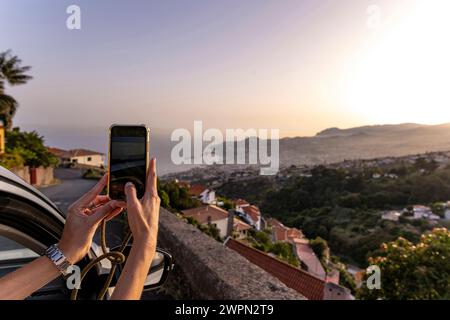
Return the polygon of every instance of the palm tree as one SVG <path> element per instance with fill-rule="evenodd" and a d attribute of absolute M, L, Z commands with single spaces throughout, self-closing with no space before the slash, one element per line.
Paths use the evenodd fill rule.
<path fill-rule="evenodd" d="M 5 94 L 5 85 L 7 82 L 10 86 L 24 84 L 29 80 L 33 78 L 25 73 L 32 68 L 29 66 L 21 66 L 22 61 L 17 56 L 13 56 L 10 50 L 0 53 L 0 117 L 2 117 L 5 123 L 6 128 L 9 129 L 12 127 L 12 119 L 14 116 L 18 107 L 18 103 L 12 96 Z"/>

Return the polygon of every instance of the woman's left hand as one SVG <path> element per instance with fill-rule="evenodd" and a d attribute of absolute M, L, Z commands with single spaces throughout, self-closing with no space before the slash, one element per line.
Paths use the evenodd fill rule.
<path fill-rule="evenodd" d="M 106 173 L 99 182 L 87 193 L 69 207 L 64 230 L 58 246 L 71 264 L 75 264 L 86 255 L 91 245 L 93 237 L 97 228 L 103 219 L 111 219 L 120 213 L 127 204 L 122 201 L 111 200 L 107 195 L 99 195 L 106 185 L 108 178 Z"/>

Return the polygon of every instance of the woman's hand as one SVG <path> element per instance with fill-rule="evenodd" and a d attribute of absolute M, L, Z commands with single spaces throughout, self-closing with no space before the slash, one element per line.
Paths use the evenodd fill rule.
<path fill-rule="evenodd" d="M 140 298 L 142 293 L 143 288 L 150 266 L 155 254 L 157 239 L 160 202 L 157 192 L 156 162 L 153 158 L 150 163 L 150 169 L 147 177 L 146 190 L 144 196 L 140 201 L 137 197 L 135 186 L 131 183 L 127 183 L 125 187 L 129 225 L 133 235 L 133 242 L 131 251 L 126 261 L 125 266 L 112 294 L 111 300 L 135 300 Z"/>
<path fill-rule="evenodd" d="M 153 253 L 156 249 L 158 226 L 160 203 L 160 199 L 158 195 L 157 188 L 156 161 L 154 158 L 150 161 L 150 169 L 147 178 L 145 194 L 140 201 L 137 197 L 135 186 L 129 181 L 125 186 L 125 190 L 127 206 L 128 220 L 131 231 L 133 235 L 133 247 L 136 245 Z"/>
<path fill-rule="evenodd" d="M 108 196 L 99 195 L 106 185 L 107 181 L 107 175 L 104 175 L 100 181 L 87 193 L 69 207 L 67 218 L 62 236 L 58 245 L 71 264 L 75 264 L 86 255 L 91 245 L 94 234 L 101 221 L 105 218 L 109 220 L 120 213 L 126 205 L 123 201 L 110 200 Z"/>

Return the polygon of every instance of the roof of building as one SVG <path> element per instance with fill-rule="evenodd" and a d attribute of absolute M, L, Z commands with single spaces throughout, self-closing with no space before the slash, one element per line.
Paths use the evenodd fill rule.
<path fill-rule="evenodd" d="M 78 149 L 66 150 L 58 148 L 52 147 L 47 147 L 48 151 L 58 157 L 66 158 L 84 156 L 100 155 L 104 155 L 105 154 L 99 152 L 86 149 Z"/>
<path fill-rule="evenodd" d="M 284 226 L 281 222 L 274 218 L 270 218 L 268 219 L 267 220 L 267 224 L 272 227 L 280 226 L 284 227 Z"/>
<path fill-rule="evenodd" d="M 261 216 L 261 212 L 260 214 L 259 208 L 253 205 L 248 206 L 242 207 L 242 209 L 245 213 L 249 215 L 253 221 L 253 222 L 257 222 L 260 218 Z"/>
<path fill-rule="evenodd" d="M 314 276 L 303 270 L 294 267 L 276 258 L 270 256 L 265 253 L 250 247 L 238 241 L 229 238 L 225 245 L 229 248 L 237 252 L 254 264 L 271 274 L 289 287 L 297 291 L 308 299 L 315 300 L 322 300 L 324 296 L 325 281 Z"/>
<path fill-rule="evenodd" d="M 206 186 L 198 184 L 192 184 L 194 185 L 190 185 L 189 190 L 189 194 L 195 196 L 200 196 L 207 188 Z"/>
<path fill-rule="evenodd" d="M 104 154 L 99 152 L 86 149 L 73 149 L 68 151 L 71 153 L 72 157 L 86 156 L 97 155 L 104 155 Z"/>
<path fill-rule="evenodd" d="M 307 266 L 309 272 L 313 274 L 322 279 L 325 279 L 326 273 L 322 266 L 320 261 L 311 248 L 307 243 L 296 242 L 295 244 L 296 248 L 296 252 L 301 261 Z"/>
<path fill-rule="evenodd" d="M 253 228 L 250 225 L 240 220 L 241 219 L 234 218 L 233 225 L 233 229 L 238 232 L 247 230 Z"/>
<path fill-rule="evenodd" d="M 249 206 L 250 204 L 245 200 L 241 199 L 237 199 L 235 203 L 237 207 L 238 206 Z"/>
<path fill-rule="evenodd" d="M 195 208 L 181 211 L 182 214 L 187 217 L 191 217 L 197 221 L 198 223 L 203 224 L 208 223 L 208 221 L 214 222 L 215 221 L 226 219 L 228 218 L 228 212 L 214 205 L 206 205 L 199 207 Z"/>
<path fill-rule="evenodd" d="M 290 238 L 294 239 L 295 238 L 303 238 L 304 236 L 301 230 L 300 230 L 296 228 L 288 228 L 287 233 L 287 237 Z"/>
<path fill-rule="evenodd" d="M 275 241 L 286 241 L 288 240 L 287 233 L 287 228 L 279 226 L 276 226 L 272 227 L 272 228 L 275 239 Z"/>
<path fill-rule="evenodd" d="M 48 147 L 47 150 L 54 155 L 58 157 L 69 157 L 70 153 L 69 151 L 54 147 Z"/>

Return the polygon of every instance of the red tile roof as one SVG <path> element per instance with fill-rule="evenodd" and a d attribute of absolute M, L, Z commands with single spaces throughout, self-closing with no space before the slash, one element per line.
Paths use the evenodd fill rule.
<path fill-rule="evenodd" d="M 212 205 L 208 205 L 190 209 L 181 211 L 184 216 L 194 218 L 198 223 L 203 224 L 208 223 L 208 221 L 214 222 L 215 221 L 226 219 L 228 218 L 228 212 L 216 206 Z"/>
<path fill-rule="evenodd" d="M 244 222 L 236 218 L 234 218 L 233 225 L 233 229 L 239 232 L 240 231 L 244 231 L 252 228 L 251 226 Z"/>
<path fill-rule="evenodd" d="M 304 237 L 303 232 L 296 228 L 289 228 L 287 231 L 287 237 L 290 238 L 302 238 Z"/>
<path fill-rule="evenodd" d="M 274 226 L 273 228 L 272 226 L 273 234 L 274 232 L 275 241 L 286 241 L 288 240 L 287 235 L 287 228 L 283 227 Z"/>
<path fill-rule="evenodd" d="M 242 209 L 245 213 L 249 215 L 253 221 L 253 222 L 257 222 L 260 218 L 261 214 L 260 213 L 259 208 L 253 205 L 248 206 L 242 207 Z"/>
<path fill-rule="evenodd" d="M 281 222 L 274 218 L 271 218 L 267 219 L 267 221 L 268 225 L 272 227 L 276 226 L 280 227 L 284 227 L 284 226 Z"/>
<path fill-rule="evenodd" d="M 235 201 L 236 206 L 246 206 L 250 205 L 247 201 L 242 199 L 238 199 L 237 201 L 236 199 L 236 203 Z"/>
<path fill-rule="evenodd" d="M 58 157 L 62 157 L 66 158 L 84 156 L 99 155 L 103 155 L 103 153 L 98 152 L 85 149 L 79 149 L 65 150 L 57 148 L 49 147 L 48 150 L 50 152 L 56 156 Z"/>
<path fill-rule="evenodd" d="M 322 300 L 324 296 L 325 282 L 307 272 L 294 267 L 284 262 L 270 256 L 260 251 L 250 247 L 238 241 L 229 238 L 226 243 L 227 247 L 237 252 L 254 264 L 258 266 L 277 278 L 287 286 L 297 291 L 308 299 L 315 300 Z"/>
<path fill-rule="evenodd" d="M 73 149 L 68 151 L 70 152 L 72 157 L 84 156 L 97 155 L 103 155 L 103 153 L 86 149 Z"/>
<path fill-rule="evenodd" d="M 189 186 L 189 194 L 195 196 L 200 196 L 207 188 L 206 186 L 197 184 L 196 184 Z"/>
<path fill-rule="evenodd" d="M 70 152 L 66 150 L 61 149 L 52 147 L 48 147 L 47 150 L 54 155 L 58 157 L 70 157 Z"/>

